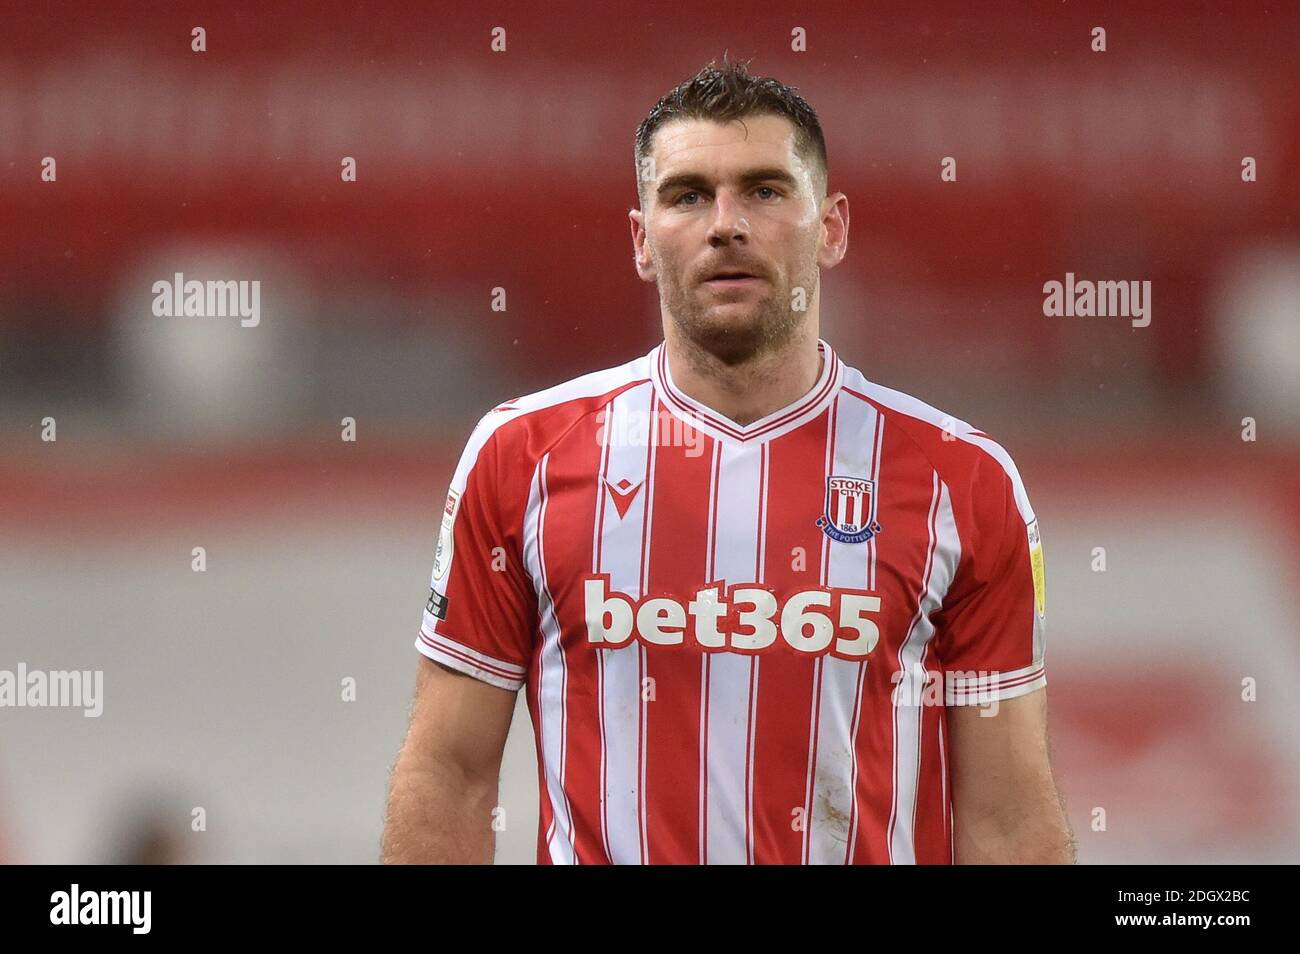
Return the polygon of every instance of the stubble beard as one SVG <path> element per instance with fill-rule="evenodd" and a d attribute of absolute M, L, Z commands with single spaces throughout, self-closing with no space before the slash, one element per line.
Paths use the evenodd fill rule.
<path fill-rule="evenodd" d="M 798 335 L 805 325 L 820 280 L 814 251 L 800 260 L 788 283 L 769 286 L 769 294 L 753 302 L 745 315 L 734 311 L 725 318 L 717 316 L 717 307 L 705 304 L 697 285 L 683 285 L 681 281 L 682 270 L 669 263 L 659 262 L 661 300 L 679 337 L 700 360 L 712 359 L 728 366 L 756 363 L 766 356 L 778 353 Z M 795 311 L 792 290 L 797 287 L 805 289 L 802 300 L 805 310 Z M 664 274 L 674 276 L 671 282 L 663 281 Z"/>

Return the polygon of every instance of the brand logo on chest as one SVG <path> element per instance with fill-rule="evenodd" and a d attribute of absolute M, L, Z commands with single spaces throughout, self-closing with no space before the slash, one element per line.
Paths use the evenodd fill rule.
<path fill-rule="evenodd" d="M 828 654 L 857 662 L 871 654 L 881 634 L 876 621 L 883 608 L 880 596 L 868 591 L 822 587 L 781 594 L 759 583 L 711 584 L 688 594 L 654 595 L 637 598 L 612 589 L 608 574 L 588 574 L 583 579 L 587 642 L 597 648 L 621 648 L 634 640 L 649 646 L 673 647 L 692 646 L 703 650 L 755 654 L 783 647 L 808 655 Z"/>
<path fill-rule="evenodd" d="M 605 485 L 620 519 L 624 518 L 642 486 L 642 483 L 631 484 L 633 483 L 625 478 L 615 484 L 606 479 Z"/>

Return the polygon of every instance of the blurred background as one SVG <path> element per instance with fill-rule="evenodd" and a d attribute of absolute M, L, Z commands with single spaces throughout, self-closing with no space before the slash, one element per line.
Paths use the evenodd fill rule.
<path fill-rule="evenodd" d="M 871 380 L 911 393 L 993 434 L 1015 457 L 1043 527 L 1048 587 L 1048 667 L 1055 762 L 1084 862 L 1300 861 L 1300 266 L 1300 13 L 1295 5 L 1031 4 L 1010 13 L 943 5 L 609 4 L 258 4 L 4 3 L 0 34 L 0 670 L 103 670 L 104 711 L 0 707 L 0 857 L 7 861 L 374 862 L 389 769 L 401 741 L 418 658 L 414 648 L 446 485 L 471 426 L 494 403 L 644 353 L 659 340 L 657 292 L 634 276 L 626 211 L 634 203 L 633 130 L 659 96 L 724 52 L 799 88 L 819 112 L 828 140 L 831 187 L 850 196 L 850 255 L 823 279 L 823 335 Z M 498 861 L 530 863 L 535 855 L 536 784 L 531 727 L 521 701 L 503 770 Z M 1044 284 L 1078 279 L 1151 281 L 1152 320 L 1043 316 Z M 154 282 L 184 279 L 260 281 L 260 319 L 155 317 Z M 943 157 L 957 159 L 957 181 L 939 180 Z"/>

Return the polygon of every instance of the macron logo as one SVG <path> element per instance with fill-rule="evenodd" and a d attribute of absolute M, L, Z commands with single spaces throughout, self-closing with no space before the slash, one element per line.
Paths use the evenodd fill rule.
<path fill-rule="evenodd" d="M 617 485 L 611 484 L 607 479 L 605 483 L 614 504 L 620 519 L 624 518 L 641 487 L 641 483 L 634 485 L 625 478 L 619 481 Z"/>
<path fill-rule="evenodd" d="M 73 883 L 70 891 L 56 891 L 51 896 L 50 923 L 56 925 L 130 925 L 134 934 L 148 934 L 151 929 L 151 891 L 80 891 L 78 884 Z"/>

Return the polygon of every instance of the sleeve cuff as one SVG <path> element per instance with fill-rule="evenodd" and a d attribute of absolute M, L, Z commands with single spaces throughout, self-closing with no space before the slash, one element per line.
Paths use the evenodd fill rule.
<path fill-rule="evenodd" d="M 416 648 L 425 656 L 448 667 L 503 689 L 517 691 L 523 687 L 527 673 L 525 667 L 489 656 L 442 634 L 430 632 L 428 628 L 422 626 L 415 642 Z"/>
<path fill-rule="evenodd" d="M 1041 663 L 1010 672 L 985 671 L 981 672 L 966 672 L 955 670 L 945 672 L 945 704 L 950 706 L 963 705 L 981 705 L 1013 699 L 1046 686 L 1045 666 Z"/>

